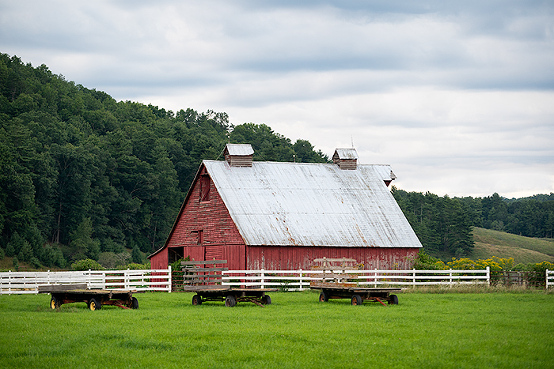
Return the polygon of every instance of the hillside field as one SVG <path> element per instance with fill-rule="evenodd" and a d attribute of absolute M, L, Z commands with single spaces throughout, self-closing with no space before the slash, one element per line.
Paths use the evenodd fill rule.
<path fill-rule="evenodd" d="M 539 263 L 545 261 L 554 262 L 554 239 L 540 239 L 520 236 L 503 232 L 476 227 L 473 232 L 475 247 L 470 258 L 474 260 L 479 259 L 487 259 L 493 256 L 501 258 L 514 258 L 516 264 L 521 263 L 525 264 L 530 263 Z"/>

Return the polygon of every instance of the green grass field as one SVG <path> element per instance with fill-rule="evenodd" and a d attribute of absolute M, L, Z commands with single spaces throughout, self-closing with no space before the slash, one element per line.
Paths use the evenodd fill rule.
<path fill-rule="evenodd" d="M 0 296 L 0 368 L 102 367 L 177 368 L 340 368 L 344 367 L 449 368 L 544 368 L 553 366 L 554 348 L 554 295 L 536 291 L 512 293 L 444 293 L 440 294 L 408 293 L 399 295 L 400 305 L 383 307 L 379 304 L 366 302 L 363 306 L 351 306 L 349 300 L 333 300 L 327 303 L 318 303 L 318 293 L 310 291 L 301 293 L 271 293 L 273 304 L 262 308 L 250 303 L 239 303 L 234 309 L 217 302 L 205 303 L 200 306 L 191 306 L 191 293 L 154 293 L 136 294 L 140 304 L 138 311 L 105 306 L 100 311 L 89 311 L 84 303 L 62 305 L 60 310 L 49 310 L 49 295 Z"/>

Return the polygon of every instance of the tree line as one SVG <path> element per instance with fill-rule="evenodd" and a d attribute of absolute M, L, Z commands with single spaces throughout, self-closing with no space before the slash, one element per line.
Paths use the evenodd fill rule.
<path fill-rule="evenodd" d="M 36 267 L 44 266 L 65 268 L 72 262 L 84 259 L 100 260 L 103 265 L 131 262 L 144 262 L 144 256 L 162 246 L 172 226 L 180 206 L 203 159 L 219 159 L 226 143 L 250 143 L 255 151 L 254 160 L 310 162 L 329 162 L 329 157 L 316 149 L 306 140 L 291 141 L 264 124 L 246 123 L 234 126 L 225 112 L 201 112 L 188 108 L 173 112 L 154 106 L 128 101 L 117 101 L 104 92 L 86 88 L 51 72 L 45 64 L 37 67 L 22 62 L 18 57 L 0 53 L 0 258 L 8 256 Z M 459 256 L 469 255 L 472 247 L 471 227 L 496 228 L 531 236 L 552 237 L 553 195 L 519 201 L 509 201 L 496 195 L 481 199 L 456 199 L 393 189 L 393 194 L 427 250 Z"/>
<path fill-rule="evenodd" d="M 448 196 L 440 197 L 431 193 L 407 192 L 393 187 L 392 192 L 397 202 L 428 253 L 433 256 L 439 256 L 445 258 L 453 256 L 460 258 L 471 256 L 471 252 L 474 245 L 472 234 L 472 227 L 479 227 L 503 231 L 528 237 L 547 238 L 553 238 L 554 220 L 554 194 L 546 195 L 536 195 L 528 198 L 512 199 L 503 198 L 497 193 L 487 197 L 472 197 L 452 198 Z"/>
<path fill-rule="evenodd" d="M 15 57 L 0 53 L 0 252 L 36 266 L 42 265 L 64 267 L 73 261 L 88 258 L 96 260 L 107 254 L 120 254 L 126 250 L 132 250 L 133 261 L 140 262 L 144 256 L 162 246 L 202 159 L 218 159 L 227 143 L 251 143 L 255 150 L 254 160 L 312 162 L 327 162 L 329 158 L 305 140 L 294 141 L 276 133 L 267 125 L 249 123 L 232 126 L 226 113 L 210 111 L 200 113 L 190 108 L 172 112 L 155 106 L 126 101 L 118 102 L 106 93 L 83 87 L 54 74 L 44 65 L 35 68 Z"/>

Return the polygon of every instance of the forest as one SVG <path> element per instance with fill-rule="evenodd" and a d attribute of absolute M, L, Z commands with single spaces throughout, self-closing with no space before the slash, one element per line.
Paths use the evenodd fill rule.
<path fill-rule="evenodd" d="M 291 141 L 264 124 L 246 123 L 234 126 L 225 112 L 199 112 L 189 107 L 175 112 L 154 106 L 128 101 L 117 101 L 105 92 L 87 88 L 52 73 L 46 65 L 35 67 L 15 56 L 0 53 L 0 259 L 7 256 L 35 267 L 67 268 L 70 263 L 85 259 L 95 260 L 108 267 L 134 262 L 144 264 L 146 256 L 163 245 L 183 200 L 202 160 L 219 158 L 226 143 L 250 143 L 255 151 L 254 160 L 313 162 L 329 163 L 329 157 L 313 147 L 308 140 Z M 473 245 L 471 231 L 474 226 L 496 229 L 533 237 L 552 237 L 554 225 L 554 194 L 540 195 L 525 199 L 504 199 L 497 194 L 483 198 L 452 198 L 404 191 L 393 187 L 393 194 L 430 255 L 469 256 Z"/>

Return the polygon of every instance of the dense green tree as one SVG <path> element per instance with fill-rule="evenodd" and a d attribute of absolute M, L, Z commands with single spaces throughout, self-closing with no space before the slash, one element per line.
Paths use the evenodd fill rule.
<path fill-rule="evenodd" d="M 61 75 L 55 75 L 44 65 L 35 68 L 16 57 L 0 54 L 0 246 L 10 258 L 20 254 L 20 261 L 61 267 L 68 266 L 67 262 L 86 257 L 97 260 L 103 252 L 121 255 L 132 249 L 148 253 L 163 245 L 180 206 L 202 160 L 220 158 L 226 142 L 252 143 L 257 152 L 257 160 L 290 161 L 297 157 L 299 161 L 327 161 L 326 157 L 313 149 L 307 140 L 292 145 L 290 140 L 272 131 L 268 126 L 249 123 L 235 127 L 231 125 L 227 113 L 210 111 L 201 113 L 189 108 L 179 110 L 176 114 L 156 106 L 127 101 L 118 102 L 104 92 L 89 89 L 68 81 Z"/>
<path fill-rule="evenodd" d="M 461 257 L 470 255 L 474 244 L 471 231 L 473 226 L 472 221 L 467 210 L 459 199 L 453 199 L 446 196 L 442 197 L 429 193 L 424 194 L 415 192 L 408 192 L 392 187 L 392 193 L 425 249 L 430 255 L 451 256 Z"/>

